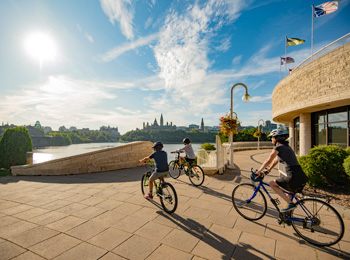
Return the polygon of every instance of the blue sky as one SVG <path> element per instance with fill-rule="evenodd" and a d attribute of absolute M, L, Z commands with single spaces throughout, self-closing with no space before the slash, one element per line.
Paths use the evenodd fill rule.
<path fill-rule="evenodd" d="M 38 119 L 43 126 L 51 126 L 55 131 L 60 126 L 96 129 L 103 125 L 118 127 L 121 133 L 141 127 L 143 122 L 153 122 L 162 112 L 165 121 L 180 126 L 200 123 L 203 117 L 205 125 L 218 125 L 220 117 L 230 111 L 230 88 L 238 82 L 246 84 L 252 100 L 247 104 L 240 101 L 245 89 L 239 86 L 234 89 L 233 107 L 243 125 L 257 125 L 259 119 L 272 120 L 272 91 L 280 79 L 280 57 L 285 55 L 285 36 L 305 39 L 305 44 L 288 47 L 288 56 L 293 57 L 296 63 L 287 65 L 292 68 L 311 55 L 311 5 L 319 5 L 326 1 L 292 0 L 241 1 L 229 0 L 189 1 L 183 0 L 95 0 L 2 0 L 0 4 L 0 122 L 21 125 L 33 125 Z M 350 0 L 341 0 L 337 11 L 314 20 L 314 52 L 350 32 Z"/>

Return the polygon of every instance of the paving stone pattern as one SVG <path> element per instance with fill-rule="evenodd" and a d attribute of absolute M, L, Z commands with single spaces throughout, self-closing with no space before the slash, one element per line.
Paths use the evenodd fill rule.
<path fill-rule="evenodd" d="M 275 218 L 277 214 L 268 201 L 269 210 L 267 215 L 259 221 L 251 222 L 240 217 L 232 206 L 231 197 L 233 188 L 240 183 L 249 182 L 250 168 L 257 168 L 267 157 L 269 150 L 235 151 L 236 170 L 226 170 L 223 175 L 206 176 L 205 181 L 201 187 L 194 187 L 184 174 L 177 181 L 167 177 L 167 181 L 173 184 L 178 194 L 179 204 L 175 213 L 170 215 L 164 212 L 157 197 L 152 201 L 144 200 L 140 188 L 140 178 L 147 168 L 141 167 L 131 169 L 100 173 L 62 176 L 13 176 L 0 178 L 0 260 L 15 259 L 35 260 L 44 259 L 84 260 L 143 259 L 266 259 L 306 259 L 310 260 L 337 259 L 350 259 L 350 228 L 349 210 L 337 207 L 344 219 L 346 229 L 344 238 L 334 246 L 321 248 L 310 245 L 298 237 L 292 227 L 279 226 Z M 275 178 L 278 174 L 276 169 L 267 178 Z"/>

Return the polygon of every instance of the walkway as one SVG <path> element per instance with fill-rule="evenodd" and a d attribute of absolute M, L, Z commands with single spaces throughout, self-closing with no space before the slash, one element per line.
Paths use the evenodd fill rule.
<path fill-rule="evenodd" d="M 14 176 L 0 178 L 0 259 L 32 260 L 43 259 L 85 260 L 140 259 L 265 259 L 350 259 L 350 217 L 344 219 L 346 228 L 344 239 L 332 247 L 319 248 L 306 243 L 297 236 L 292 227 L 280 227 L 273 216 L 269 215 L 256 222 L 249 222 L 240 217 L 233 208 L 231 200 L 232 190 L 238 183 L 248 181 L 251 166 L 256 169 L 268 154 L 270 150 L 235 151 L 236 170 L 226 170 L 223 175 L 207 176 L 203 186 L 198 188 L 192 186 L 186 176 L 181 176 L 178 180 L 168 179 L 175 185 L 179 198 L 179 205 L 177 211 L 171 215 L 163 213 L 157 197 L 153 203 L 143 199 L 140 190 L 140 179 L 146 167 L 110 172 L 65 176 L 36 176 L 28 177 Z M 278 175 L 275 170 L 268 178 Z M 341 213 L 347 214 L 348 210 Z"/>

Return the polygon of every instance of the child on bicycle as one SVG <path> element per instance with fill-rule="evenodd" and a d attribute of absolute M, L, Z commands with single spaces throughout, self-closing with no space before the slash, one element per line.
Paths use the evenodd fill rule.
<path fill-rule="evenodd" d="M 163 146 L 162 142 L 158 141 L 153 144 L 152 148 L 154 149 L 154 152 L 150 155 L 138 161 L 142 163 L 146 162 L 152 159 L 155 161 L 155 170 L 150 177 L 149 182 L 149 193 L 145 195 L 146 200 L 147 199 L 153 199 L 153 182 L 159 177 L 168 173 L 169 169 L 167 157 L 167 153 L 166 152 L 162 150 Z"/>
<path fill-rule="evenodd" d="M 308 179 L 306 175 L 299 164 L 295 154 L 289 145 L 289 143 L 287 140 L 289 132 L 279 129 L 274 129 L 270 134 L 274 148 L 269 156 L 259 169 L 256 174 L 260 177 L 262 171 L 268 166 L 267 172 L 266 174 L 270 172 L 278 162 L 282 163 L 285 167 L 287 176 L 283 176 L 270 182 L 269 184 L 273 191 L 285 200 L 287 204 L 280 212 L 287 212 L 296 208 L 296 204 L 292 203 L 291 199 L 291 195 L 286 195 L 281 188 L 281 187 L 291 192 L 301 192 L 305 185 Z"/>
<path fill-rule="evenodd" d="M 170 152 L 173 153 L 179 152 L 181 153 L 185 152 L 185 158 L 184 156 L 180 156 L 179 159 L 180 165 L 182 165 L 184 161 L 190 164 L 194 162 L 196 157 L 192 147 L 191 142 L 189 138 L 185 138 L 184 137 L 183 142 L 185 146 L 182 148 L 178 150 Z"/>

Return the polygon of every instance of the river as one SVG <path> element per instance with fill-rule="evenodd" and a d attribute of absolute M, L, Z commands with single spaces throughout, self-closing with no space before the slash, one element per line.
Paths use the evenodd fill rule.
<path fill-rule="evenodd" d="M 126 143 L 87 143 L 83 144 L 74 144 L 66 146 L 55 146 L 37 149 L 34 149 L 33 154 L 33 163 L 38 163 L 52 160 L 60 158 L 67 157 L 80 154 L 94 151 L 106 148 L 113 147 L 121 145 Z M 168 161 L 175 159 L 175 154 L 171 154 L 170 152 L 183 147 L 183 144 L 164 144 L 163 150 L 168 153 Z M 200 149 L 202 144 L 191 144 L 196 154 L 198 149 Z"/>

